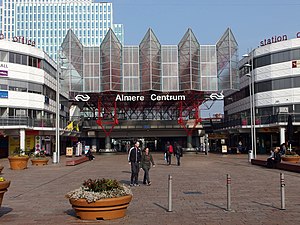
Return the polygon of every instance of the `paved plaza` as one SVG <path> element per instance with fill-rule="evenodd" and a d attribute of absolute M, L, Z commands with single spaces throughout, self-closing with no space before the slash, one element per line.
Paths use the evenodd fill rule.
<path fill-rule="evenodd" d="M 57 165 L 50 162 L 50 166 L 38 167 L 29 165 L 28 169 L 21 171 L 10 171 L 7 159 L 0 159 L 0 164 L 5 167 L 1 175 L 12 182 L 10 188 L 5 194 L 0 213 L 0 225 L 63 224 L 126 224 L 131 225 L 170 224 L 175 225 L 206 224 L 210 225 L 219 224 L 300 224 L 300 174 L 291 172 L 268 169 L 262 167 L 250 165 L 247 160 L 247 155 L 193 154 L 184 155 L 181 167 L 176 166 L 174 156 L 172 166 L 167 166 L 161 153 L 153 155 L 157 166 L 150 171 L 152 186 L 145 186 L 133 187 L 133 199 L 127 211 L 126 217 L 110 221 L 84 221 L 76 218 L 69 202 L 64 196 L 69 191 L 77 188 L 85 180 L 89 178 L 114 178 L 129 185 L 130 173 L 130 166 L 127 161 L 127 155 L 123 154 L 117 155 L 97 155 L 95 160 L 74 166 L 65 166 L 65 156 L 61 156 L 61 163 Z M 284 172 L 286 187 L 286 210 L 280 210 L 280 172 Z M 232 193 L 231 212 L 226 211 L 226 174 L 230 174 L 232 179 Z M 168 174 L 172 175 L 173 181 L 173 212 L 167 212 L 168 204 Z M 143 174 L 141 170 L 140 177 L 140 182 Z"/>

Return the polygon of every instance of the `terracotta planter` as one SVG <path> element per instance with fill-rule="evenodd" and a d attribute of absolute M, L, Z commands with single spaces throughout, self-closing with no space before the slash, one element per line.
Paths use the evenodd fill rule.
<path fill-rule="evenodd" d="M 99 219 L 108 220 L 120 218 L 124 217 L 126 213 L 126 210 L 132 198 L 132 195 L 128 195 L 126 196 L 114 198 L 102 199 L 92 203 L 88 203 L 85 199 L 77 199 L 79 200 L 69 199 L 69 200 L 72 205 L 72 206 L 76 213 L 77 217 L 84 220 L 95 220 Z"/>
<path fill-rule="evenodd" d="M 33 158 L 31 159 L 32 165 L 39 166 L 43 166 L 48 164 L 49 159 L 47 158 Z"/>
<path fill-rule="evenodd" d="M 28 156 L 17 157 L 15 156 L 9 156 L 8 159 L 10 164 L 10 168 L 13 170 L 22 170 L 27 168 L 27 165 L 29 158 Z"/>
<path fill-rule="evenodd" d="M 2 166 L 0 166 L 0 174 L 1 174 L 4 167 Z"/>
<path fill-rule="evenodd" d="M 282 161 L 295 163 L 299 162 L 300 158 L 300 156 L 290 156 L 286 157 L 284 156 L 280 158 L 282 159 Z"/>
<path fill-rule="evenodd" d="M 3 181 L 1 182 L 0 183 L 0 207 L 1 209 L 2 202 L 4 195 L 4 194 L 7 190 L 7 189 L 10 185 L 10 181 Z"/>

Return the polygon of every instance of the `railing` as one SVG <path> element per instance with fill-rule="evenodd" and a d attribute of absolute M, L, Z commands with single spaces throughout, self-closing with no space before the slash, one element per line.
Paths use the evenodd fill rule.
<path fill-rule="evenodd" d="M 275 124 L 282 123 L 286 123 L 287 125 L 288 120 L 288 116 L 291 115 L 292 117 L 292 121 L 295 122 L 299 122 L 300 124 L 300 114 L 279 114 L 275 115 L 257 116 L 255 118 L 255 124 L 258 125 Z M 243 118 L 242 118 L 234 120 L 224 120 L 220 122 L 222 123 L 215 124 L 215 128 L 220 129 L 224 128 L 235 127 L 250 126 L 251 124 L 251 118 L 249 117 L 245 117 Z"/>
<path fill-rule="evenodd" d="M 0 117 L 0 126 L 8 127 L 11 126 L 16 126 L 35 127 L 40 127 L 55 128 L 55 119 L 34 119 L 26 117 Z M 64 128 L 66 125 L 66 121 L 61 120 L 60 123 L 60 128 Z"/>

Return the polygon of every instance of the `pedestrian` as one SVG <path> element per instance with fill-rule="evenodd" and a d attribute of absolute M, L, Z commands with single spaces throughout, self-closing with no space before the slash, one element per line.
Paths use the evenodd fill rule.
<path fill-rule="evenodd" d="M 286 145 L 286 143 L 282 143 L 280 147 L 280 156 L 287 154 L 286 153 L 286 148 L 287 150 Z"/>
<path fill-rule="evenodd" d="M 167 161 L 168 165 L 171 165 L 171 158 L 174 151 L 173 152 L 173 147 L 168 140 L 167 145 L 166 151 L 167 157 Z"/>
<path fill-rule="evenodd" d="M 271 155 L 267 158 L 267 167 L 270 168 L 275 168 L 277 163 L 279 163 L 281 161 L 281 157 L 279 152 L 280 148 L 279 147 L 275 147 L 274 150 L 271 151 Z"/>
<path fill-rule="evenodd" d="M 177 162 L 177 166 L 180 166 L 180 159 L 183 155 L 183 150 L 181 146 L 176 142 L 174 144 L 174 156 L 176 156 Z"/>
<path fill-rule="evenodd" d="M 129 150 L 128 159 L 128 160 L 131 165 L 131 181 L 130 186 L 139 186 L 138 181 L 138 177 L 140 168 L 141 156 L 141 150 L 139 147 L 139 142 L 137 141 L 134 146 Z"/>
<path fill-rule="evenodd" d="M 168 149 L 167 144 L 165 144 L 164 151 L 164 159 L 168 165 L 168 159 L 167 155 L 169 155 L 167 153 Z"/>
<path fill-rule="evenodd" d="M 149 151 L 149 150 L 148 146 L 144 151 L 142 155 L 141 162 L 141 166 L 144 171 L 144 175 L 143 184 L 148 185 L 148 186 L 151 185 L 150 177 L 149 175 L 149 171 L 151 167 L 155 167 L 155 164 L 152 155 Z"/>
<path fill-rule="evenodd" d="M 95 158 L 90 149 L 89 149 L 87 153 L 86 152 L 86 157 L 88 157 L 90 161 L 93 160 L 95 159 L 93 158 Z"/>

